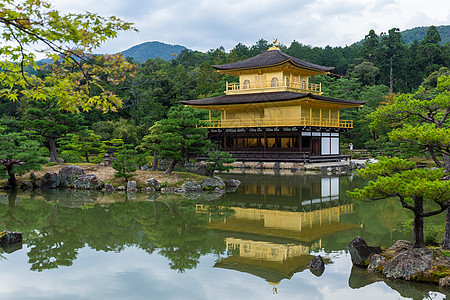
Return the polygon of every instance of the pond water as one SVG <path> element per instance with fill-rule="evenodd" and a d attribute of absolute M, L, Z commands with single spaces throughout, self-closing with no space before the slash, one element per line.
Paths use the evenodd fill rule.
<path fill-rule="evenodd" d="M 187 198 L 179 195 L 155 194 L 127 194 L 64 190 L 0 193 L 0 229 L 24 232 L 24 243 L 0 248 L 0 299 L 298 299 L 447 299 L 444 291 L 433 285 L 417 284 L 385 279 L 352 266 L 347 244 L 357 235 L 363 236 L 370 245 L 390 246 L 396 239 L 412 239 L 409 235 L 399 232 L 400 224 L 412 215 L 393 200 L 364 203 L 352 202 L 346 195 L 346 191 L 366 184 L 357 176 L 235 174 L 222 176 L 240 179 L 242 183 L 236 192 L 223 195 L 191 195 Z M 306 266 L 317 253 L 326 258 L 326 271 L 320 276 L 314 275 Z"/>

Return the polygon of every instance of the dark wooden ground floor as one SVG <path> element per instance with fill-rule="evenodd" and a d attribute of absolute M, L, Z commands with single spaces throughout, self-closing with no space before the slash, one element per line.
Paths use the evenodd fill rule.
<path fill-rule="evenodd" d="M 211 141 L 218 145 L 221 151 L 230 152 L 236 160 L 245 161 L 259 161 L 314 162 L 337 161 L 347 157 L 339 154 L 339 129 L 333 128 L 289 127 L 284 127 L 280 128 L 262 128 L 210 129 L 209 134 Z"/>

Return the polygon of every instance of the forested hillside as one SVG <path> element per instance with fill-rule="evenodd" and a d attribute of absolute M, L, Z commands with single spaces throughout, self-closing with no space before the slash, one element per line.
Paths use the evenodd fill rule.
<path fill-rule="evenodd" d="M 168 110 L 179 105 L 180 101 L 210 97 L 224 94 L 226 82 L 237 81 L 237 78 L 216 73 L 211 65 L 230 63 L 254 56 L 267 50 L 270 45 L 266 40 L 261 39 L 249 46 L 238 43 L 229 53 L 221 47 L 207 51 L 206 53 L 184 49 L 170 61 L 158 58 L 135 62 L 136 72 L 125 70 L 121 75 L 125 80 L 119 84 L 109 84 L 107 74 L 98 78 L 105 78 L 101 89 L 110 90 L 122 99 L 124 105 L 116 112 L 105 113 L 95 110 L 74 115 L 59 109 L 57 100 L 41 102 L 24 98 L 14 102 L 2 97 L 0 103 L 0 125 L 12 132 L 20 132 L 25 129 L 34 132 L 49 157 L 50 151 L 66 161 L 85 161 L 92 157 L 91 161 L 98 161 L 100 154 L 115 147 L 119 147 L 121 143 L 133 148 L 139 145 L 145 136 L 152 143 L 158 143 L 158 129 L 154 124 L 167 117 Z M 436 27 L 430 27 L 423 40 L 410 45 L 403 43 L 401 32 L 394 27 L 386 34 L 381 34 L 371 31 L 366 35 L 363 43 L 344 47 L 313 47 L 294 41 L 289 45 L 279 45 L 282 51 L 297 58 L 322 65 L 335 67 L 332 75 L 320 76 L 310 79 L 316 83 L 322 82 L 322 89 L 325 96 L 354 100 L 363 100 L 368 102 L 362 109 L 348 109 L 341 112 L 341 119 L 354 119 L 355 128 L 347 133 L 341 142 L 347 143 L 351 140 L 356 148 L 374 149 L 378 152 L 395 151 L 395 145 L 390 144 L 386 136 L 369 130 L 369 121 L 364 117 L 375 110 L 380 103 L 389 101 L 391 93 L 407 93 L 417 90 L 420 85 L 430 90 L 436 87 L 438 75 L 449 75 L 450 57 L 450 43 L 441 44 L 441 37 Z M 100 92 L 100 87 L 93 86 L 90 91 L 93 95 Z M 40 70 L 40 76 L 45 76 L 51 69 Z M 200 113 L 195 117 L 207 119 L 207 113 Z M 155 147 L 141 148 L 152 152 Z"/>
<path fill-rule="evenodd" d="M 406 30 L 401 32 L 402 34 L 403 39 L 407 44 L 411 45 L 414 41 L 418 41 L 419 42 L 426 36 L 427 32 L 430 27 L 426 26 L 428 27 L 418 27 L 411 29 Z M 448 42 L 450 42 L 450 25 L 444 25 L 440 26 L 436 26 L 441 38 L 441 44 L 444 45 Z"/>
<path fill-rule="evenodd" d="M 167 44 L 160 42 L 155 41 L 151 42 L 147 42 L 139 44 L 121 52 L 125 57 L 131 57 L 139 62 L 144 62 L 149 59 L 160 58 L 167 60 L 171 60 L 175 58 L 184 49 L 186 49 L 186 47 L 179 45 L 173 45 Z"/>

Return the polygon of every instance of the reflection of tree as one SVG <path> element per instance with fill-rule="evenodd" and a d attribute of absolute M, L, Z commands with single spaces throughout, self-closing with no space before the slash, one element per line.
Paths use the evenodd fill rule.
<path fill-rule="evenodd" d="M 24 237 L 24 241 L 30 248 L 28 255 L 32 270 L 41 271 L 71 265 L 78 255 L 78 250 L 86 245 L 96 250 L 121 252 L 126 246 L 134 245 L 150 253 L 159 248 L 160 254 L 170 259 L 170 267 L 181 272 L 195 267 L 198 263 L 199 258 L 203 255 L 211 252 L 222 253 L 225 247 L 223 239 L 204 228 L 208 223 L 208 219 L 224 213 L 222 208 L 212 207 L 208 213 L 196 213 L 194 201 L 185 200 L 181 197 L 161 197 L 165 202 L 137 202 L 129 201 L 112 203 L 104 206 L 96 205 L 83 206 L 83 201 L 73 195 L 69 195 L 67 191 L 42 194 L 46 200 L 30 199 L 23 199 L 17 207 L 14 193 L 8 201 L 11 206 L 0 204 L 1 223 L 5 228 L 22 232 Z M 91 196 L 83 194 L 83 199 L 92 204 Z"/>
<path fill-rule="evenodd" d="M 183 272 L 188 269 L 191 269 L 196 267 L 201 256 L 211 252 L 213 248 L 211 245 L 214 238 L 211 231 L 205 228 L 208 223 L 208 216 L 205 214 L 200 214 L 196 213 L 195 206 L 191 201 L 185 200 L 181 200 L 175 204 L 172 202 L 153 202 L 157 208 L 153 211 L 158 213 L 154 216 L 154 220 L 143 225 L 143 229 L 156 247 L 160 249 L 159 253 L 169 259 L 171 268 Z M 224 249 L 224 243 L 221 239 L 222 249 Z"/>

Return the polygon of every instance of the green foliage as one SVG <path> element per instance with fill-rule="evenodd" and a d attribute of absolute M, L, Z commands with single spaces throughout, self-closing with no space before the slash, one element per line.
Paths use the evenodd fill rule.
<path fill-rule="evenodd" d="M 47 161 L 41 156 L 40 149 L 40 144 L 34 140 L 25 132 L 20 133 L 16 132 L 7 132 L 6 127 L 0 127 L 0 176 L 3 178 L 8 177 L 9 185 L 14 188 L 18 185 L 15 176 L 17 174 L 21 175 L 31 170 L 40 170 L 42 162 L 43 163 Z"/>
<path fill-rule="evenodd" d="M 375 179 L 375 181 L 370 181 L 366 187 L 347 192 L 352 198 L 362 201 L 368 200 L 373 201 L 392 197 L 399 200 L 404 208 L 412 210 L 415 216 L 414 223 L 414 247 L 424 247 L 423 230 L 423 218 L 438 214 L 446 210 L 450 205 L 450 181 L 446 180 L 442 180 L 443 176 L 443 169 L 438 169 L 434 170 L 428 169 L 413 169 L 415 164 L 407 160 L 396 158 L 387 159 L 383 158 L 378 163 L 370 165 L 357 173 L 365 178 Z M 423 203 L 425 201 L 433 202 L 439 205 L 439 209 L 424 212 Z"/>
<path fill-rule="evenodd" d="M 141 126 L 136 126 L 133 120 L 128 120 L 121 118 L 116 121 L 100 121 L 92 125 L 93 132 L 98 136 L 100 136 L 102 140 L 121 139 L 126 144 L 131 144 L 136 145 L 141 138 L 141 136 L 143 129 Z"/>
<path fill-rule="evenodd" d="M 137 151 L 133 149 L 122 149 L 117 152 L 113 161 L 112 166 L 116 171 L 113 177 L 120 178 L 124 178 L 125 182 L 129 182 L 129 179 L 133 178 L 137 169 L 136 166 L 139 162 L 140 158 L 137 154 Z"/>
<path fill-rule="evenodd" d="M 101 156 L 103 156 L 107 153 L 114 156 L 115 153 L 125 148 L 125 145 L 122 139 L 113 139 L 111 140 L 106 140 L 101 142 L 100 148 L 100 152 Z"/>
<path fill-rule="evenodd" d="M 83 130 L 75 134 L 68 134 L 65 138 L 60 141 L 62 152 L 66 157 L 73 157 L 79 160 L 84 159 L 89 163 L 90 161 L 89 157 L 94 154 L 100 154 L 101 138 L 99 135 L 94 134 L 93 130 Z"/>
<path fill-rule="evenodd" d="M 157 147 L 158 152 L 161 157 L 171 160 L 172 164 L 166 172 L 170 174 L 177 163 L 187 161 L 190 156 L 206 153 L 210 145 L 210 141 L 206 139 L 207 129 L 204 127 L 199 127 L 201 118 L 206 118 L 203 112 L 191 107 L 178 106 L 176 107 L 172 107 L 168 114 L 167 119 L 164 119 L 159 122 L 160 126 L 161 134 L 159 135 L 160 143 Z"/>
<path fill-rule="evenodd" d="M 96 108 L 105 111 L 115 110 L 122 103 L 118 97 L 102 87 L 104 80 L 111 84 L 117 84 L 124 80 L 123 73 L 132 72 L 134 67 L 125 61 L 122 55 L 90 55 L 89 53 L 108 39 L 116 37 L 119 31 L 134 29 L 131 24 L 123 21 L 115 17 L 105 18 L 93 13 L 88 12 L 81 14 L 72 13 L 65 15 L 52 8 L 49 2 L 38 0 L 31 0 L 20 2 L 12 0 L 4 0 L 0 5 L 0 25 L 2 29 L 1 38 L 5 42 L 0 48 L 2 54 L 0 82 L 4 88 L 0 90 L 0 94 L 12 101 L 19 100 L 22 96 L 38 101 L 56 97 L 59 107 L 74 112 Z M 41 43 L 47 58 L 58 63 L 51 66 L 51 72 L 44 77 L 40 77 L 27 73 L 24 68 L 39 69 L 33 51 L 34 45 Z M 100 92 L 95 95 L 90 94 L 94 87 Z M 107 75 L 103 78 L 99 78 L 101 74 Z"/>
<path fill-rule="evenodd" d="M 40 135 L 47 140 L 51 156 L 51 161 L 57 161 L 57 149 L 56 140 L 66 135 L 67 134 L 78 130 L 80 125 L 83 121 L 83 115 L 75 114 L 61 110 L 57 100 L 54 98 L 47 101 L 38 101 L 32 99 L 28 101 L 24 115 L 24 126 L 29 129 L 36 131 Z"/>
<path fill-rule="evenodd" d="M 230 153 L 221 151 L 213 151 L 208 153 L 208 157 L 206 161 L 207 161 L 208 164 L 206 168 L 210 175 L 211 176 L 213 176 L 214 172 L 217 171 L 225 171 L 227 172 L 234 168 L 233 167 L 229 165 L 226 166 L 225 164 L 230 164 L 236 161 L 236 159 L 234 159 Z"/>

